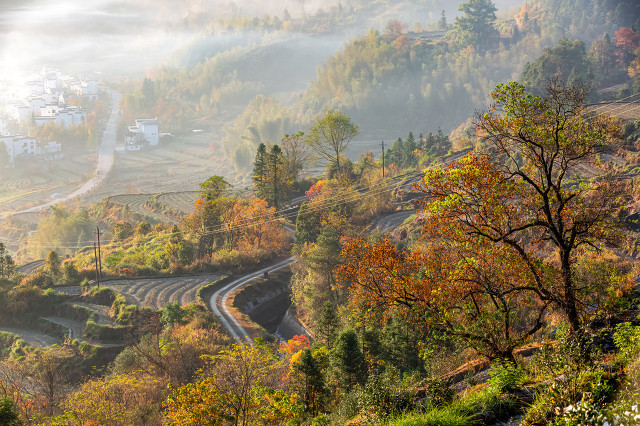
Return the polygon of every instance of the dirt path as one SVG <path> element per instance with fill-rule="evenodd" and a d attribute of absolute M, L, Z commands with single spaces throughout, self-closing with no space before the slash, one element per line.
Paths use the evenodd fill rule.
<path fill-rule="evenodd" d="M 62 340 L 37 331 L 17 328 L 1 327 L 0 330 L 6 332 L 14 334 L 25 341 L 29 345 L 35 347 L 45 347 L 53 345 L 62 343 Z"/>

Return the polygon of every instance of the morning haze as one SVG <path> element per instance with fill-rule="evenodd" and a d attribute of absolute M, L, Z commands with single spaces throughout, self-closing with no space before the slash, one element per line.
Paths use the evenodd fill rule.
<path fill-rule="evenodd" d="M 640 111 L 640 4 L 635 0 L 55 0 L 0 1 L 0 425 L 186 425 L 323 424 L 440 425 L 637 424 L 640 334 L 637 322 Z"/>

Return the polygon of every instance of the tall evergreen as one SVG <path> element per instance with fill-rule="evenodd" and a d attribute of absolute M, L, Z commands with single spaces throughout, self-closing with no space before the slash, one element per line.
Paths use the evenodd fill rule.
<path fill-rule="evenodd" d="M 264 199 L 266 191 L 264 187 L 267 173 L 267 152 L 266 147 L 264 143 L 260 143 L 257 149 L 254 165 L 252 180 L 254 184 L 254 193 L 257 198 Z"/>
<path fill-rule="evenodd" d="M 353 329 L 347 329 L 342 332 L 337 339 L 335 348 L 332 352 L 332 362 L 338 375 L 338 379 L 344 387 L 349 387 L 358 384 L 364 383 L 366 377 L 365 359 L 358 340 L 356 333 Z"/>

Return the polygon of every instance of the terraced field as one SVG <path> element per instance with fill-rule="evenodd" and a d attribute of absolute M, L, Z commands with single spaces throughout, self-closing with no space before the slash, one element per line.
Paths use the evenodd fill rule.
<path fill-rule="evenodd" d="M 606 102 L 608 103 L 594 104 L 589 106 L 589 109 L 597 112 L 601 114 L 609 115 L 620 118 L 623 120 L 640 120 L 640 102 Z"/>
<path fill-rule="evenodd" d="M 156 199 L 164 205 L 168 207 L 182 212 L 188 214 L 194 211 L 196 201 L 200 198 L 201 191 L 186 191 L 182 192 L 176 192 L 159 194 Z"/>
<path fill-rule="evenodd" d="M 194 212 L 195 201 L 199 198 L 200 191 L 185 191 L 183 192 L 178 192 L 155 194 L 125 194 L 113 196 L 108 198 L 110 202 L 123 205 L 127 205 L 131 211 L 147 216 L 153 217 L 159 221 L 164 222 L 175 222 L 175 216 L 170 212 L 178 212 L 184 214 L 188 214 Z M 148 201 L 160 202 L 160 210 L 166 207 L 169 211 L 165 214 L 157 209 L 152 210 L 145 204 Z"/>
<path fill-rule="evenodd" d="M 94 166 L 93 154 L 85 153 L 75 157 L 66 157 L 55 162 L 40 163 L 36 162 L 18 165 L 5 171 L 5 175 L 0 184 L 0 212 L 9 212 L 19 210 L 38 203 L 51 201 L 50 196 L 54 193 L 67 193 L 72 191 L 80 185 Z"/>
<path fill-rule="evenodd" d="M 104 283 L 105 286 L 112 288 L 125 296 L 130 303 L 148 307 L 155 309 L 160 309 L 170 302 L 179 302 L 182 306 L 196 301 L 196 293 L 199 288 L 221 278 L 221 274 L 212 274 L 203 276 L 191 277 L 159 278 L 137 279 L 122 281 L 113 281 Z"/>

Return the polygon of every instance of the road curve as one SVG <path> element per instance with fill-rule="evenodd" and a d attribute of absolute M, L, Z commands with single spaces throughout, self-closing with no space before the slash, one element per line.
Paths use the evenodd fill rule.
<path fill-rule="evenodd" d="M 252 341 L 246 330 L 242 327 L 234 316 L 230 312 L 227 304 L 229 297 L 233 291 L 251 281 L 261 276 L 266 272 L 273 272 L 287 267 L 297 260 L 292 256 L 285 260 L 245 276 L 228 284 L 214 293 L 210 300 L 210 308 L 220 319 L 222 323 L 237 343 L 247 343 L 251 344 Z"/>

